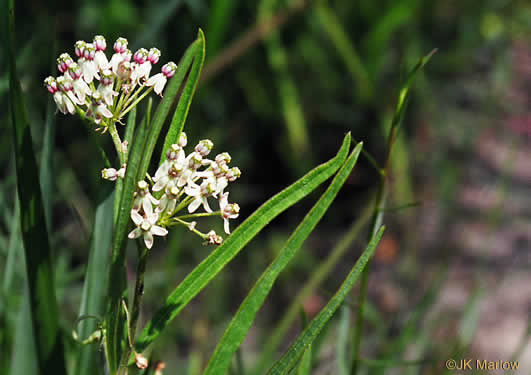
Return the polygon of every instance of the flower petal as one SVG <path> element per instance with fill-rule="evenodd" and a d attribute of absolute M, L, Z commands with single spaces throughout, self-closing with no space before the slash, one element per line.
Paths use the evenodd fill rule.
<path fill-rule="evenodd" d="M 137 227 L 128 234 L 128 238 L 130 239 L 134 239 L 138 238 L 142 234 L 142 230 L 138 227 Z"/>
<path fill-rule="evenodd" d="M 168 230 L 162 227 L 155 225 L 154 224 L 151 228 L 152 235 L 153 234 L 159 236 L 165 236 L 168 234 Z"/>

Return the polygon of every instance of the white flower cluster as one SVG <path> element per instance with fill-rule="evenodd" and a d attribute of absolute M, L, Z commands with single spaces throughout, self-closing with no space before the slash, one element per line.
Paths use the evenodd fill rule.
<path fill-rule="evenodd" d="M 114 53 L 109 61 L 105 55 L 106 43 L 104 36 L 96 35 L 91 44 L 81 40 L 75 43 L 75 53 L 78 58 L 76 63 L 68 53 L 61 54 L 57 60 L 57 67 L 62 75 L 55 78 L 50 76 L 44 80 L 45 86 L 53 96 L 58 109 L 64 114 L 73 114 L 77 111 L 89 118 L 98 125 L 98 129 L 107 130 L 109 125 L 118 121 L 135 106 L 152 90 L 161 95 L 167 80 L 173 76 L 177 68 L 176 64 L 172 62 L 165 64 L 161 69 L 161 73 L 150 76 L 152 66 L 158 63 L 161 53 L 157 48 L 146 49 L 142 47 L 133 54 L 127 47 L 129 42 L 124 38 L 119 37 L 113 45 Z"/>
<path fill-rule="evenodd" d="M 238 218 L 240 208 L 238 204 L 228 202 L 229 193 L 224 191 L 230 182 L 234 181 L 242 175 L 238 167 L 228 168 L 232 157 L 227 153 L 218 154 L 213 161 L 206 158 L 214 147 L 211 140 L 201 140 L 190 154 L 186 155 L 184 149 L 187 143 L 187 135 L 183 132 L 180 136 L 178 143 L 171 146 L 166 155 L 166 159 L 160 166 L 153 177 L 151 189 L 149 184 L 145 181 L 140 181 L 135 195 L 131 217 L 137 228 L 129 233 L 129 238 L 134 239 L 143 236 L 146 247 L 151 248 L 153 244 L 153 235 L 164 236 L 168 233 L 166 227 L 177 224 L 184 225 L 211 244 L 218 244 L 222 243 L 222 237 L 218 235 L 212 230 L 205 234 L 196 229 L 196 222 L 187 220 L 204 216 L 221 216 L 224 221 L 224 231 L 229 234 L 229 219 Z M 209 198 L 218 199 L 219 211 L 213 211 L 208 203 Z M 188 212 L 184 215 L 177 215 L 186 207 Z M 201 205 L 205 212 L 195 213 Z"/>

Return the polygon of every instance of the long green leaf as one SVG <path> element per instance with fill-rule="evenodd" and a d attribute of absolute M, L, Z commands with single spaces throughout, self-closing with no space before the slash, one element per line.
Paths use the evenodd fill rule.
<path fill-rule="evenodd" d="M 227 328 L 208 364 L 205 374 L 220 374 L 226 372 L 234 353 L 242 343 L 258 312 L 265 300 L 278 276 L 285 268 L 324 215 L 351 172 L 356 162 L 363 143 L 359 143 L 335 177 L 329 187 L 295 230 L 275 259 L 263 273 L 243 302 Z"/>
<path fill-rule="evenodd" d="M 145 141 L 142 163 L 139 169 L 139 175 L 143 177 L 147 172 L 152 156 L 155 147 L 159 137 L 160 132 L 169 113 L 171 107 L 178 94 L 184 80 L 196 55 L 198 49 L 204 49 L 204 37 L 203 32 L 199 30 L 197 39 L 188 47 L 179 63 L 176 75 L 170 79 L 164 91 L 164 96 L 159 104 L 151 122 L 149 126 L 149 132 Z"/>
<path fill-rule="evenodd" d="M 272 375 L 281 374 L 286 374 L 290 371 L 309 345 L 313 342 L 321 330 L 337 310 L 353 286 L 375 250 L 383 234 L 385 227 L 382 226 L 374 236 L 336 293 L 318 315 L 313 319 L 305 330 L 299 335 L 295 341 L 285 353 L 273 366 L 268 373 Z"/>
<path fill-rule="evenodd" d="M 110 255 L 109 250 L 111 246 L 112 238 L 113 219 L 112 210 L 114 198 L 114 194 L 110 194 L 97 206 L 94 223 L 94 228 L 91 241 L 90 250 L 79 315 L 81 316 L 89 316 L 102 317 L 105 309 L 104 300 L 107 284 L 107 274 L 110 261 Z M 79 375 L 98 374 L 103 374 L 103 368 L 97 364 L 98 346 L 94 344 L 89 346 L 85 346 L 80 349 L 78 360 L 76 365 L 77 369 L 75 373 Z M 85 319 L 79 323 L 77 332 L 81 340 L 86 339 L 97 327 L 97 322 L 92 319 Z"/>
<path fill-rule="evenodd" d="M 225 266 L 229 262 L 235 257 L 244 246 L 274 218 L 307 195 L 337 171 L 346 159 L 351 139 L 349 132 L 344 139 L 338 154 L 331 160 L 315 168 L 293 184 L 267 201 L 248 218 L 213 252 L 186 277 L 167 299 L 165 304 L 148 323 L 142 332 L 135 345 L 137 351 L 142 352 L 180 312 Z"/>
<path fill-rule="evenodd" d="M 106 318 L 106 343 L 107 357 L 112 374 L 116 371 L 121 354 L 121 343 L 123 323 L 121 316 L 123 312 L 121 305 L 121 300 L 125 297 L 126 289 L 126 284 L 125 265 L 126 259 L 124 242 L 130 218 L 130 214 L 133 204 L 133 196 L 138 180 L 137 176 L 143 154 L 143 147 L 147 130 L 147 118 L 144 118 L 135 135 L 128 162 L 124 179 L 121 197 L 116 196 L 115 199 L 120 199 L 120 204 L 115 222 L 114 235 L 112 245 L 112 261 L 109 276 L 109 290 L 108 294 L 109 302 Z"/>
<path fill-rule="evenodd" d="M 193 64 L 187 78 L 177 105 L 175 113 L 171 122 L 169 130 L 166 136 L 161 156 L 161 164 L 166 158 L 166 153 L 172 144 L 177 143 L 184 126 L 192 99 L 194 95 L 205 58 L 205 44 L 204 35 L 200 29 L 198 43 L 193 56 Z"/>
<path fill-rule="evenodd" d="M 294 298 L 286 312 L 280 321 L 275 327 L 267 339 L 257 365 L 251 374 L 263 374 L 265 370 L 269 367 L 275 352 L 288 331 L 297 317 L 298 311 L 306 299 L 310 296 L 332 271 L 336 265 L 348 249 L 350 249 L 355 239 L 359 237 L 361 231 L 369 221 L 372 211 L 372 204 L 369 203 L 366 208 L 362 211 L 358 219 L 351 226 L 335 247 L 332 250 L 330 254 L 318 267 Z"/>
<path fill-rule="evenodd" d="M 52 254 L 48 237 L 37 166 L 27 114 L 22 91 L 16 70 L 14 43 L 14 0 L 5 1 L 8 8 L 4 10 L 7 40 L 7 53 L 9 65 L 10 108 L 14 139 L 18 190 L 19 194 L 21 227 L 26 259 L 26 270 L 28 279 L 31 313 L 31 323 L 34 329 L 38 360 L 38 365 L 40 373 L 66 374 L 62 339 L 59 325 L 58 310 L 54 286 Z"/>

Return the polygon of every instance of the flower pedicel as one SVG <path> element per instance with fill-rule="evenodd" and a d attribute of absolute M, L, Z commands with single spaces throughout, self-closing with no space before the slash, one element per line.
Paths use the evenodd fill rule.
<path fill-rule="evenodd" d="M 151 91 L 161 96 L 167 81 L 176 73 L 177 65 L 171 61 L 162 66 L 161 72 L 150 76 L 153 66 L 159 62 L 161 54 L 157 48 L 141 48 L 133 54 L 128 48 L 128 41 L 124 38 L 118 38 L 113 46 L 114 53 L 110 60 L 104 55 L 107 46 L 104 36 L 96 35 L 91 44 L 81 40 L 75 43 L 76 63 L 68 53 L 61 54 L 57 60 L 57 67 L 61 75 L 56 78 L 49 76 L 43 82 L 52 95 L 59 111 L 64 114 L 78 114 L 96 124 L 96 131 L 102 130 L 102 134 L 109 130 L 121 160 L 127 153 L 127 144 L 120 140 L 115 125 Z M 160 165 L 152 179 L 148 176 L 149 183 L 143 180 L 138 182 L 130 215 L 135 227 L 127 236 L 131 239 L 142 238 L 147 249 L 153 246 L 154 236 L 167 236 L 167 228 L 174 225 L 183 225 L 210 244 L 220 245 L 224 239 L 212 230 L 203 233 L 196 229 L 196 218 L 204 216 L 219 216 L 223 219 L 225 232 L 230 235 L 229 220 L 239 217 L 239 204 L 228 202 L 229 193 L 224 191 L 230 183 L 240 177 L 241 173 L 238 167 L 228 168 L 232 157 L 226 152 L 219 154 L 212 160 L 207 158 L 215 144 L 207 139 L 200 141 L 187 156 L 184 150 L 187 144 L 187 135 L 182 132 L 177 143 L 168 148 L 165 161 Z M 101 170 L 102 178 L 113 182 L 125 176 L 127 165 L 125 159 L 120 169 L 108 168 Z M 216 200 L 219 208 L 216 212 L 210 207 L 209 200 Z M 205 212 L 197 212 L 201 206 Z"/>

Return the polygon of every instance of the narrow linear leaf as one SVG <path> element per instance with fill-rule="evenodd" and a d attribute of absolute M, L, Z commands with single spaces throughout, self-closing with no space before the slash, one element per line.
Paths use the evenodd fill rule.
<path fill-rule="evenodd" d="M 124 136 L 124 142 L 127 142 L 128 149 L 125 153 L 125 161 L 127 162 L 129 155 L 129 147 L 132 145 L 134 133 L 136 125 L 136 114 L 137 110 L 135 106 L 129 113 L 126 126 L 126 130 Z M 113 217 L 117 220 L 120 205 L 124 181 L 120 178 L 118 178 L 115 183 L 115 195 L 116 199 L 114 199 Z"/>
<path fill-rule="evenodd" d="M 290 371 L 309 345 L 313 342 L 321 330 L 337 310 L 353 286 L 375 250 L 383 234 L 385 228 L 383 225 L 374 236 L 344 281 L 340 288 L 318 315 L 313 319 L 305 330 L 299 335 L 295 341 L 279 360 L 273 366 L 268 373 L 272 375 L 281 374 L 286 374 Z"/>
<path fill-rule="evenodd" d="M 120 199 L 120 203 L 115 222 L 114 235 L 112 245 L 112 262 L 110 267 L 108 293 L 109 302 L 106 318 L 106 343 L 107 357 L 111 372 L 116 371 L 121 353 L 121 331 L 123 327 L 123 321 L 120 317 L 123 312 L 121 305 L 121 300 L 125 297 L 126 289 L 125 260 L 126 261 L 124 242 L 128 225 L 130 221 L 130 214 L 133 204 L 133 196 L 138 180 L 138 172 L 143 154 L 143 146 L 147 130 L 147 120 L 145 117 L 135 135 L 129 157 L 125 175 L 123 181 L 123 189 L 121 197 L 116 196 L 115 199 Z"/>
<path fill-rule="evenodd" d="M 112 239 L 113 217 L 111 213 L 113 208 L 114 194 L 108 194 L 106 198 L 100 203 L 96 209 L 93 232 L 90 246 L 90 250 L 79 315 L 82 316 L 89 316 L 103 317 L 105 308 L 104 303 L 104 299 L 107 289 L 107 274 L 110 261 L 110 255 L 109 250 L 111 246 Z M 97 365 L 98 349 L 96 343 L 88 346 L 84 346 L 80 348 L 75 373 L 79 375 L 94 375 L 103 373 L 102 366 Z M 77 331 L 81 340 L 86 339 L 97 327 L 97 322 L 92 319 L 85 319 L 78 324 Z"/>
<path fill-rule="evenodd" d="M 234 353 L 242 343 L 258 312 L 265 300 L 278 276 L 286 267 L 326 212 L 353 169 L 362 148 L 362 143 L 359 143 L 334 178 L 329 187 L 295 230 L 277 256 L 261 276 L 240 306 L 217 346 L 204 374 L 220 374 L 226 372 Z"/>
<path fill-rule="evenodd" d="M 267 339 L 261 354 L 258 364 L 251 374 L 263 374 L 270 365 L 275 352 L 297 317 L 298 311 L 304 302 L 317 288 L 332 271 L 336 265 L 345 253 L 351 246 L 355 239 L 359 237 L 361 231 L 369 221 L 372 213 L 372 204 L 369 203 L 365 209 L 360 214 L 359 219 L 354 222 L 351 227 L 332 250 L 330 254 L 318 267 L 294 298 L 286 312 L 280 321 L 273 330 Z"/>
<path fill-rule="evenodd" d="M 350 310 L 344 303 L 341 308 L 341 312 L 339 324 L 337 328 L 337 351 L 336 349 L 337 357 L 337 363 L 338 375 L 349 375 L 349 363 L 347 357 L 348 339 L 350 338 L 348 337 L 350 322 Z"/>
<path fill-rule="evenodd" d="M 327 162 L 313 169 L 300 179 L 267 201 L 239 226 L 228 238 L 186 277 L 167 299 L 165 304 L 147 324 L 137 341 L 135 347 L 138 352 L 143 351 L 180 312 L 239 252 L 256 234 L 278 215 L 310 193 L 318 186 L 330 177 L 341 167 L 347 156 L 351 138 L 350 133 L 345 136 L 342 145 L 337 155 Z"/>
<path fill-rule="evenodd" d="M 146 138 L 143 152 L 144 156 L 139 169 L 139 175 L 144 176 L 148 169 L 152 156 L 155 147 L 161 130 L 168 115 L 171 107 L 177 97 L 178 93 L 194 59 L 197 49 L 204 49 L 204 35 L 200 28 L 198 38 L 188 47 L 179 64 L 175 76 L 170 79 L 164 91 L 164 96 L 159 104 L 151 122 L 150 122 L 148 134 Z"/>
<path fill-rule="evenodd" d="M 297 371 L 297 375 L 310 375 L 311 371 L 312 357 L 312 345 L 309 345 L 307 349 L 305 351 L 298 366 Z"/>
<path fill-rule="evenodd" d="M 189 110 L 190 105 L 194 95 L 205 58 L 205 40 L 202 30 L 199 31 L 198 43 L 194 54 L 192 66 L 187 78 L 177 105 L 175 113 L 171 122 L 169 130 L 166 136 L 160 160 L 161 164 L 166 158 L 166 153 L 172 144 L 177 143 L 184 126 Z"/>
<path fill-rule="evenodd" d="M 43 373 L 66 374 L 63 345 L 59 324 L 59 317 L 54 285 L 52 254 L 48 237 L 37 165 L 32 140 L 28 118 L 22 91 L 16 70 L 14 43 L 15 38 L 14 31 L 15 27 L 14 0 L 5 1 L 7 8 L 4 13 L 6 29 L 4 34 L 7 40 L 7 51 L 9 70 L 10 112 L 13 129 L 18 191 L 20 206 L 20 218 L 26 261 L 26 270 L 28 281 L 31 312 L 31 323 L 34 329 L 39 372 Z"/>

